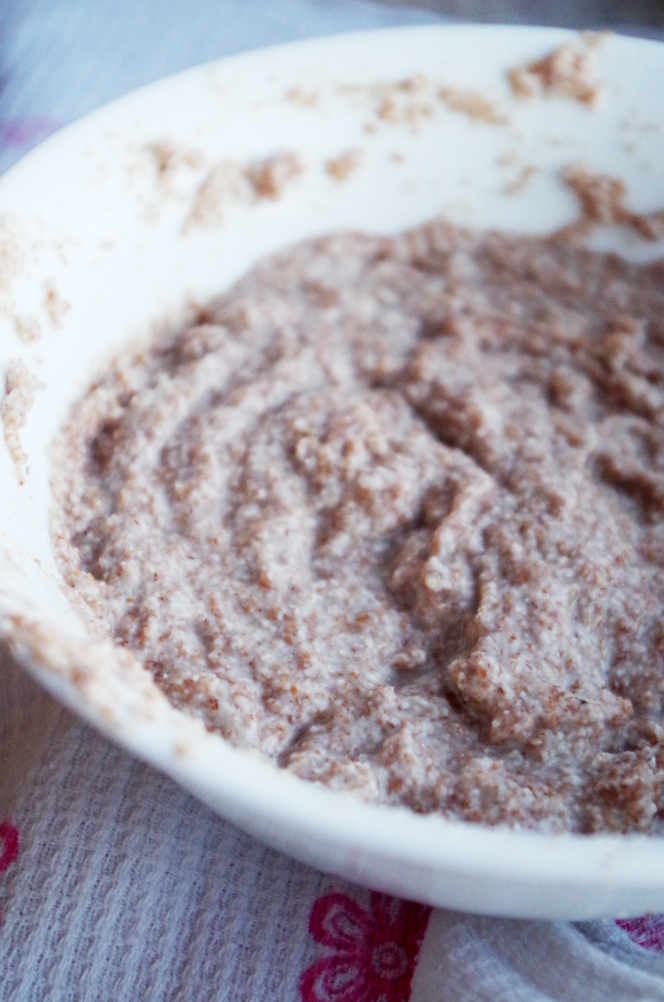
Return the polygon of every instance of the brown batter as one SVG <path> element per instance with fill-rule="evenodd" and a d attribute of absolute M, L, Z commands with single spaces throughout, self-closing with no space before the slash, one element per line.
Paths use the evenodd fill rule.
<path fill-rule="evenodd" d="M 167 337 L 111 366 L 76 407 L 59 445 L 54 538 L 62 571 L 106 632 L 135 653 L 174 703 L 238 746 L 256 748 L 293 773 L 366 798 L 490 824 L 505 823 L 547 830 L 662 832 L 664 804 L 664 262 L 642 267 L 581 249 L 560 236 L 543 239 L 474 233 L 437 222 L 393 239 L 346 234 L 304 244 L 263 262 L 232 290 Z"/>

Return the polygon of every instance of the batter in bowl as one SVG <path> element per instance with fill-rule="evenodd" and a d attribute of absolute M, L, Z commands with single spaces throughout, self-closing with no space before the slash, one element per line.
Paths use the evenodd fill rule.
<path fill-rule="evenodd" d="M 543 238 L 472 232 L 438 221 L 394 238 L 344 234 L 304 243 L 264 261 L 229 292 L 147 347 L 117 359 L 76 406 L 58 444 L 53 536 L 60 567 L 97 631 L 132 650 L 172 702 L 239 747 L 253 748 L 298 776 L 377 801 L 487 824 L 503 823 L 549 831 L 663 832 L 664 816 L 664 262 L 641 266 L 583 249 L 564 234 Z"/>

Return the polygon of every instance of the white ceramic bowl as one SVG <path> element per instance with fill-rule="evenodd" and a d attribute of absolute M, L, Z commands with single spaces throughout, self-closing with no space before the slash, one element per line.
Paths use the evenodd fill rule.
<path fill-rule="evenodd" d="M 200 301 L 222 290 L 266 252 L 313 234 L 346 227 L 390 233 L 443 212 L 457 222 L 542 232 L 575 218 L 575 201 L 557 178 L 561 166 L 580 160 L 625 179 L 636 210 L 664 206 L 664 46 L 611 36 L 593 51 L 604 92 L 596 109 L 558 98 L 516 101 L 506 84 L 506 68 L 543 54 L 568 37 L 564 32 L 526 28 L 429 27 L 327 38 L 244 55 L 180 74 L 123 98 L 61 131 L 0 179 L 0 373 L 18 357 L 43 383 L 19 437 L 28 458 L 26 483 L 20 487 L 7 448 L 0 444 L 0 626 L 17 658 L 54 694 L 116 742 L 161 769 L 230 820 L 281 851 L 357 882 L 431 904 L 504 915 L 573 918 L 626 915 L 664 908 L 664 840 L 639 837 L 556 837 L 455 823 L 394 808 L 369 806 L 279 772 L 249 753 L 239 752 L 170 707 L 146 673 L 112 648 L 91 644 L 81 621 L 63 594 L 49 539 L 49 444 L 71 405 L 109 354 L 193 297 Z M 195 192 L 212 164 L 228 157 L 242 163 L 282 150 L 297 152 L 307 169 L 277 201 L 230 203 L 221 225 L 185 226 Z M 440 85 L 482 92 L 505 114 L 504 124 L 489 124 L 452 111 L 436 96 Z M 327 174 L 324 164 L 355 148 L 362 151 L 360 165 L 343 182 Z M 378 114 L 391 83 L 424 74 L 427 78 L 394 93 L 396 113 Z M 28 345 L 18 337 L 15 317 L 37 317 L 41 339 Z M 643 256 L 643 244 L 624 242 L 623 253 Z M 159 175 L 157 161 L 167 162 L 165 141 L 176 159 Z"/>

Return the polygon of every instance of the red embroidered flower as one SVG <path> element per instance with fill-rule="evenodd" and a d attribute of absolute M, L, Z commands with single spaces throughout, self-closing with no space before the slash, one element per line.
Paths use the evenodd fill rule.
<path fill-rule="evenodd" d="M 14 862 L 18 855 L 19 847 L 19 838 L 17 829 L 9 821 L 0 822 L 0 874 L 4 871 Z M 0 924 L 3 919 L 0 913 Z"/>
<path fill-rule="evenodd" d="M 309 932 L 317 942 L 328 948 L 328 952 L 313 963 L 303 974 L 300 984 L 302 1002 L 407 1002 L 410 996 L 411 981 L 431 909 L 414 903 L 400 901 L 375 893 L 371 894 L 369 911 L 344 894 L 332 893 L 317 900 L 312 908 L 309 924 Z"/>
<path fill-rule="evenodd" d="M 622 919 L 616 920 L 616 924 L 625 931 L 633 942 L 645 949 L 664 953 L 664 915 L 659 914 L 630 919 Z"/>

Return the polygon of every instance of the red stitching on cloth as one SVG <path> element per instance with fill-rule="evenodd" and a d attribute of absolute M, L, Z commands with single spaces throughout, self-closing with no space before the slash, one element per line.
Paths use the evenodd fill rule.
<path fill-rule="evenodd" d="M 28 146 L 48 136 L 62 127 L 62 122 L 44 118 L 30 118 L 32 119 L 8 120 L 0 120 L 0 142 L 9 147 L 18 148 Z"/>
<path fill-rule="evenodd" d="M 659 914 L 630 919 L 622 919 L 616 920 L 616 924 L 625 932 L 635 944 L 647 950 L 664 953 L 664 915 Z"/>
<path fill-rule="evenodd" d="M 19 848 L 19 837 L 17 829 L 11 822 L 5 821 L 0 824 L 0 840 L 3 846 L 0 856 L 0 873 L 5 870 L 17 859 Z"/>
<path fill-rule="evenodd" d="M 0 853 L 0 873 L 4 872 L 17 858 L 19 851 L 19 836 L 18 831 L 14 825 L 8 821 L 0 822 L 0 842 L 2 846 L 2 850 Z M 2 922 L 2 915 L 0 912 L 0 925 Z"/>
<path fill-rule="evenodd" d="M 429 907 L 397 900 L 377 893 L 371 893 L 369 909 L 364 908 L 347 895 L 336 892 L 321 897 L 314 904 L 310 915 L 309 932 L 315 941 L 327 948 L 328 952 L 313 963 L 302 975 L 300 987 L 302 1002 L 408 1002 L 413 974 L 431 911 Z"/>

